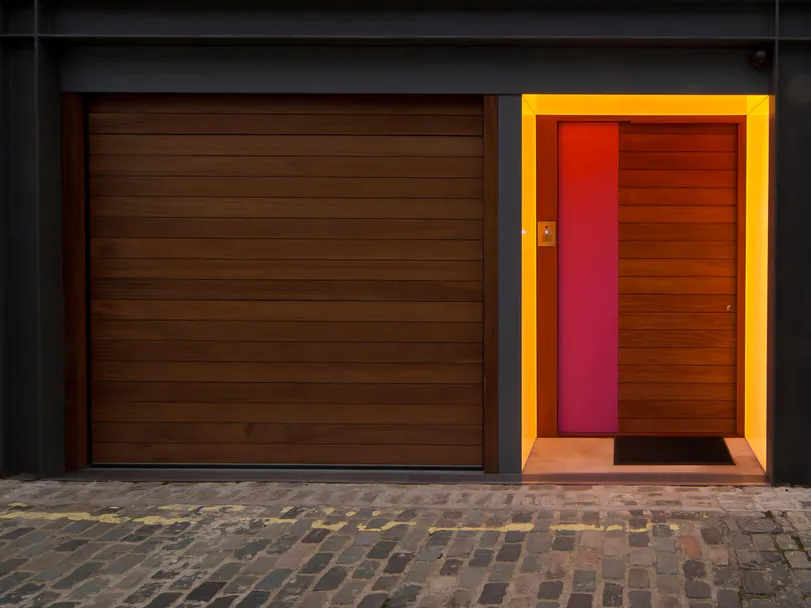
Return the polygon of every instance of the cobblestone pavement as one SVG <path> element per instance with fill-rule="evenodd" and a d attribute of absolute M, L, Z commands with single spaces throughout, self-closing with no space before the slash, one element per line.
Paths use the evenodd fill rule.
<path fill-rule="evenodd" d="M 25 482 L 0 480 L 0 604 L 31 607 L 184 606 L 224 608 L 354 606 L 369 608 L 500 606 L 527 608 L 626 606 L 758 608 L 811 605 L 811 562 L 804 548 L 811 547 L 811 490 L 761 487 L 591 487 L 444 485 L 439 486 L 261 483 L 182 484 L 141 483 Z"/>

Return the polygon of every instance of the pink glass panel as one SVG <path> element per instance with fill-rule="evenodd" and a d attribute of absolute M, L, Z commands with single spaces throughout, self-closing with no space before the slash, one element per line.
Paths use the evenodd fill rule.
<path fill-rule="evenodd" d="M 560 124 L 559 128 L 558 307 L 559 320 L 558 353 L 558 429 L 560 433 L 616 433 L 618 425 L 618 125 L 614 123 L 573 122 Z"/>

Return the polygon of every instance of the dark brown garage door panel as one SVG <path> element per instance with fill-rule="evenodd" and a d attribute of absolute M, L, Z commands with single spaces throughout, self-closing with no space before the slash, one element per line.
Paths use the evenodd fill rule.
<path fill-rule="evenodd" d="M 483 119 L 481 98 L 391 97 L 129 96 L 94 97 L 89 110 L 92 461 L 97 464 L 257 464 L 482 466 L 483 358 Z"/>
<path fill-rule="evenodd" d="M 736 430 L 737 322 L 738 136 L 736 123 L 700 124 L 623 123 L 620 128 L 619 359 L 619 432 L 630 434 L 734 434 Z"/>

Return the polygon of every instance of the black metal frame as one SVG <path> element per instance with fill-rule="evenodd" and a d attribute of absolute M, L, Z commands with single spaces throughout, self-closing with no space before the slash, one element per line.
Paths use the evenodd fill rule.
<path fill-rule="evenodd" d="M 777 483 L 811 483 L 811 452 L 803 443 L 811 431 L 811 416 L 804 414 L 811 397 L 811 325 L 805 320 L 811 305 L 811 277 L 806 268 L 811 257 L 808 159 L 811 155 L 811 2 L 789 0 L 429 0 L 349 1 L 336 9 L 331 2 L 306 0 L 268 2 L 231 0 L 0 0 L 0 294 L 0 373 L 0 470 L 55 475 L 64 473 L 64 405 L 60 143 L 60 91 L 471 93 L 499 95 L 499 178 L 499 417 L 500 473 L 519 473 L 520 385 L 520 328 L 515 321 L 520 305 L 520 181 L 520 118 L 520 93 L 748 93 L 773 95 L 774 119 L 772 156 L 774 187 L 771 228 L 770 474 Z M 771 58 L 761 70 L 750 66 L 750 52 L 762 47 Z"/>

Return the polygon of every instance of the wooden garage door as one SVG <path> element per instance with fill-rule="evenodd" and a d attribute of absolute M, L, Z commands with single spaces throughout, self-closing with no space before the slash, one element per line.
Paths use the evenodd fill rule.
<path fill-rule="evenodd" d="M 482 466 L 483 420 L 483 117 L 482 98 L 190 96 L 103 96 L 90 101 L 88 120 L 90 218 L 91 458 L 94 463 L 212 463 Z"/>
<path fill-rule="evenodd" d="M 620 125 L 619 364 L 619 429 L 621 433 L 736 434 L 736 383 L 738 354 L 736 349 L 738 248 L 738 125 L 734 123 L 708 124 L 664 124 L 624 123 Z"/>

